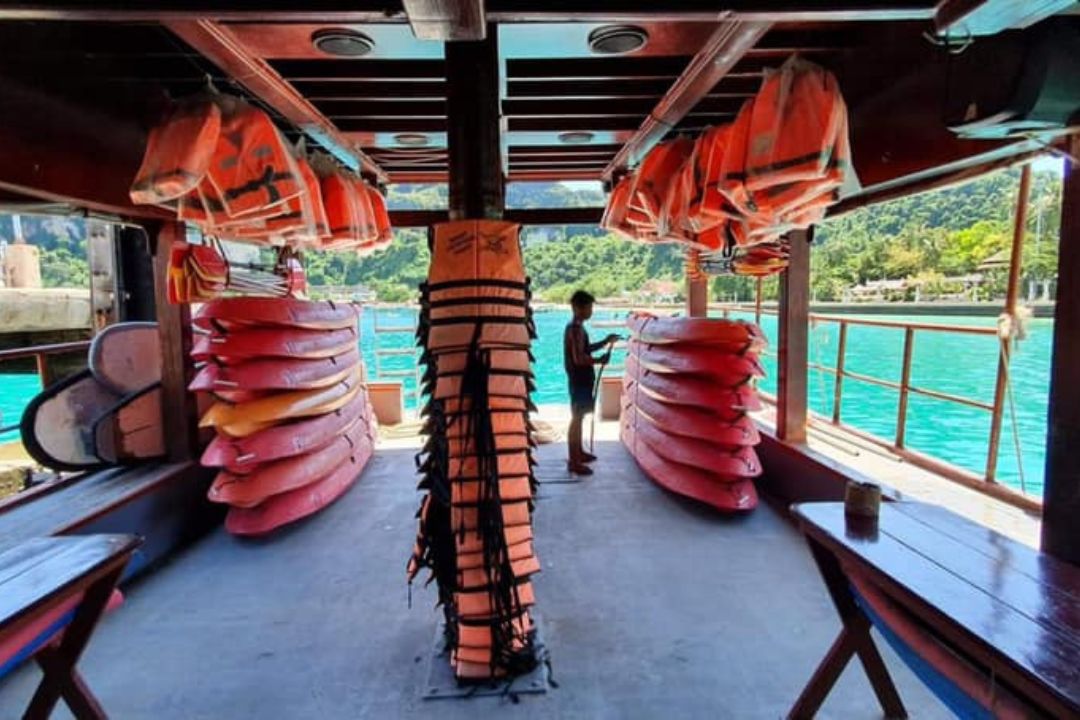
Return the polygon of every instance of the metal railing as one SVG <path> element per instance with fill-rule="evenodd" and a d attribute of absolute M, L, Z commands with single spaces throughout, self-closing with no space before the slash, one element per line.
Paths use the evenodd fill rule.
<path fill-rule="evenodd" d="M 915 464 L 948 478 L 984 490 L 992 488 L 992 494 L 1005 496 L 1008 500 L 1016 500 L 1015 492 L 996 484 L 996 474 L 1004 400 L 1003 393 L 996 391 L 993 403 L 918 386 L 912 383 L 912 367 L 916 333 L 960 334 L 998 338 L 996 327 L 986 327 L 869 319 L 810 313 L 807 317 L 811 323 L 834 323 L 838 325 L 838 342 L 834 365 L 830 366 L 817 362 L 807 362 L 807 368 L 833 377 L 831 416 L 812 413 L 816 417 L 889 449 Z M 985 473 L 980 475 L 918 452 L 913 452 L 906 446 L 907 437 L 909 401 L 912 394 L 973 408 L 990 413 L 992 422 L 987 448 Z M 846 368 L 848 330 L 852 326 L 886 328 L 903 332 L 902 360 L 899 380 L 893 380 L 852 371 Z M 894 436 L 890 439 L 852 427 L 842 421 L 843 394 L 846 379 L 898 391 L 897 421 Z M 725 317 L 732 313 L 753 315 L 759 324 L 761 315 L 777 315 L 776 309 L 750 305 L 731 305 L 720 308 Z M 999 385 L 1003 379 L 1000 373 L 1007 373 L 1009 367 L 998 365 Z M 1000 352 L 1007 353 L 1006 341 L 998 339 Z M 776 399 L 763 391 L 763 396 L 771 400 Z M 775 357 L 775 352 L 767 351 L 763 354 Z"/>
<path fill-rule="evenodd" d="M 40 345 L 14 349 L 0 350 L 0 364 L 10 361 L 34 357 L 36 365 L 36 374 L 41 378 L 42 386 L 46 387 L 53 383 L 54 378 L 48 358 L 53 355 L 81 352 L 85 353 L 89 349 L 91 340 L 77 341 Z M 0 427 L 0 434 L 10 432 L 19 428 L 19 424 Z"/>
<path fill-rule="evenodd" d="M 373 310 L 374 314 L 373 330 L 375 334 L 375 347 L 374 351 L 375 361 L 374 375 L 376 379 L 391 378 L 414 378 L 414 386 L 412 390 L 406 390 L 403 383 L 402 398 L 414 398 L 414 412 L 419 413 L 421 409 L 422 368 L 418 358 L 419 348 L 414 345 L 402 348 L 383 348 L 378 345 L 380 336 L 399 334 L 407 334 L 412 338 L 416 332 L 416 325 L 381 325 L 379 321 L 379 309 L 376 305 Z M 412 369 L 401 369 L 387 370 L 382 368 L 381 360 L 391 356 L 409 356 L 413 358 Z"/>

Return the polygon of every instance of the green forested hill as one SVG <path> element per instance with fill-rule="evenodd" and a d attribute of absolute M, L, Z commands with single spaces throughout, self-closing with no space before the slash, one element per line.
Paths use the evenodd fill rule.
<path fill-rule="evenodd" d="M 907 198 L 854 212 L 826 222 L 817 229 L 812 258 L 814 296 L 820 300 L 839 298 L 846 288 L 871 280 L 919 277 L 930 285 L 947 284 L 944 278 L 974 272 L 983 261 L 1008 248 L 1019 169 L 987 176 L 964 186 Z M 677 246 L 652 246 L 625 241 L 592 227 L 530 228 L 522 235 L 527 266 L 539 297 L 560 301 L 577 287 L 585 287 L 601 297 L 639 289 L 648 279 L 680 279 L 683 272 L 682 252 Z M 425 231 L 402 228 L 388 250 L 366 259 L 347 253 L 312 253 L 306 258 L 310 285 L 367 285 L 388 301 L 414 298 L 416 286 L 426 274 L 428 255 Z M 43 278 L 47 286 L 86 286 L 88 279 L 84 223 L 73 219 L 25 217 L 22 223 L 27 240 L 42 247 Z M 1035 172 L 1024 259 L 1027 276 L 1047 279 L 1055 274 L 1061 176 L 1052 172 Z M 596 206 L 604 200 L 594 188 L 556 183 L 511 184 L 507 200 L 511 207 Z M 390 188 L 390 208 L 445 208 L 447 186 L 398 185 Z M 718 278 L 714 283 L 717 293 L 750 298 L 754 283 L 744 278 Z M 0 214 L 0 239 L 12 238 L 11 218 Z"/>

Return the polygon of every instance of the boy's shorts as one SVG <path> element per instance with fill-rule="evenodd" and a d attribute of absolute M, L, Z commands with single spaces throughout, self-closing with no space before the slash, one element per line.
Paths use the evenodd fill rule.
<path fill-rule="evenodd" d="M 571 385 L 569 389 L 572 413 L 582 415 L 594 412 L 595 399 L 593 396 L 592 387 L 585 385 Z"/>

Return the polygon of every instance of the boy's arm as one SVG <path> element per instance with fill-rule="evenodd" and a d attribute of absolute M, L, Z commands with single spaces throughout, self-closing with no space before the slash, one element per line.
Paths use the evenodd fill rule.
<path fill-rule="evenodd" d="M 570 331 L 569 346 L 571 361 L 574 366 L 584 367 L 594 365 L 594 360 L 590 354 L 590 348 L 587 343 L 585 338 L 584 331 L 578 327 L 572 327 Z"/>

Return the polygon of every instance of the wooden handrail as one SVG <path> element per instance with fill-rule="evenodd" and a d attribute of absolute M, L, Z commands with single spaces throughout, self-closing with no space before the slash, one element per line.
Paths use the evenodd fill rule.
<path fill-rule="evenodd" d="M 40 345 L 20 348 L 0 350 L 0 362 L 26 358 L 85 351 L 89 349 L 91 342 L 90 340 Z"/>

